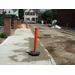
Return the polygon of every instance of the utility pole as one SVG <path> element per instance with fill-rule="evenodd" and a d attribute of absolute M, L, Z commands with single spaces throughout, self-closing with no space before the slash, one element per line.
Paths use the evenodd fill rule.
<path fill-rule="evenodd" d="M 50 10 L 52 10 L 51 21 L 52 23 L 53 17 L 53 9 Z"/>

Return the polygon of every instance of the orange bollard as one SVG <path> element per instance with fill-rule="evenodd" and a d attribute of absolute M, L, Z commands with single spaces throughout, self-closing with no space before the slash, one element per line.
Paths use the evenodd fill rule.
<path fill-rule="evenodd" d="M 34 44 L 34 51 L 30 51 L 29 54 L 29 55 L 33 56 L 37 56 L 41 53 L 37 51 L 36 52 L 37 40 L 37 30 L 39 29 L 35 28 L 35 33 Z"/>
<path fill-rule="evenodd" d="M 66 25 L 66 28 L 68 28 L 68 22 Z"/>
<path fill-rule="evenodd" d="M 34 52 L 36 52 L 36 48 L 37 42 L 37 30 L 39 29 L 35 28 L 35 34 L 34 45 Z"/>
<path fill-rule="evenodd" d="M 27 21 L 26 23 L 26 29 L 27 27 Z"/>
<path fill-rule="evenodd" d="M 29 28 L 27 22 L 26 23 L 26 28 L 30 29 Z"/>

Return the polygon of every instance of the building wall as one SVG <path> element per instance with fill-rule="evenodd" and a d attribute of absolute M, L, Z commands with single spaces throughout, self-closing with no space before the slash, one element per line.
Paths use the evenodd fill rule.
<path fill-rule="evenodd" d="M 6 14 L 15 14 L 17 16 L 19 16 L 19 13 L 18 8 L 14 13 L 13 9 L 4 9 L 5 12 L 6 10 Z M 10 10 L 10 13 L 9 12 Z"/>
<path fill-rule="evenodd" d="M 57 12 L 57 24 L 62 26 L 66 26 L 67 22 L 68 24 L 68 26 L 71 27 L 75 27 L 75 9 L 58 9 Z"/>
<path fill-rule="evenodd" d="M 30 18 L 30 21 L 32 21 L 32 18 L 35 18 L 35 22 L 36 22 L 36 18 L 38 18 L 38 14 L 35 13 L 35 15 L 25 15 L 25 12 L 35 12 L 33 10 L 29 11 L 29 9 L 25 10 L 27 11 L 24 11 L 24 21 L 26 21 L 26 18 Z"/>
<path fill-rule="evenodd" d="M 2 14 L 3 10 L 4 9 L 0 9 L 0 14 Z"/>

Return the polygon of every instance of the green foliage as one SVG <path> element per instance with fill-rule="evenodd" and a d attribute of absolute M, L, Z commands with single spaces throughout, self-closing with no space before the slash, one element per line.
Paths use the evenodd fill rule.
<path fill-rule="evenodd" d="M 10 25 L 13 26 L 13 24 Z"/>
<path fill-rule="evenodd" d="M 4 26 L 4 16 L 11 16 L 11 24 L 13 24 L 13 21 L 16 16 L 12 14 L 0 14 L 0 25 L 3 26 Z"/>
<path fill-rule="evenodd" d="M 41 19 L 47 20 L 47 18 L 48 18 L 52 19 L 52 13 L 53 13 L 53 19 L 58 19 L 57 18 L 57 9 L 52 9 L 53 12 L 44 11 L 46 12 L 42 13 L 41 17 L 43 18 Z"/>
<path fill-rule="evenodd" d="M 7 37 L 7 33 L 3 32 L 0 34 L 1 39 L 2 38 L 6 38 Z"/>
<path fill-rule="evenodd" d="M 56 19 L 57 19 L 57 9 L 53 9 L 53 20 Z"/>
<path fill-rule="evenodd" d="M 23 19 L 24 13 L 23 9 L 19 9 L 19 18 L 22 19 Z"/>
<path fill-rule="evenodd" d="M 4 24 L 1 24 L 1 26 L 4 26 Z"/>
<path fill-rule="evenodd" d="M 47 18 L 51 18 L 51 14 L 53 13 L 46 11 L 43 13 L 42 12 L 42 16 L 41 14 L 42 19 L 47 20 Z"/>
<path fill-rule="evenodd" d="M 38 21 L 43 19 L 41 17 L 41 16 L 38 16 Z"/>

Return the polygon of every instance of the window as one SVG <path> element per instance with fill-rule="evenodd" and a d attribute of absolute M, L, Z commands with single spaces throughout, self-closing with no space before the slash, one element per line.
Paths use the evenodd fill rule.
<path fill-rule="evenodd" d="M 10 11 L 9 12 L 10 14 Z"/>
<path fill-rule="evenodd" d="M 29 12 L 25 12 L 25 15 L 29 15 Z"/>
<path fill-rule="evenodd" d="M 25 15 L 27 15 L 27 12 L 25 12 Z"/>
<path fill-rule="evenodd" d="M 27 12 L 27 15 L 29 15 L 29 12 Z"/>
<path fill-rule="evenodd" d="M 31 16 L 33 14 L 31 11 Z"/>
<path fill-rule="evenodd" d="M 35 21 L 35 18 L 32 18 L 32 21 Z"/>
<path fill-rule="evenodd" d="M 26 18 L 27 21 L 30 21 L 30 18 Z"/>
<path fill-rule="evenodd" d="M 35 15 L 35 12 L 25 12 L 25 15 Z"/>
<path fill-rule="evenodd" d="M 5 12 L 6 13 L 7 13 L 6 9 Z"/>
<path fill-rule="evenodd" d="M 32 15 L 32 13 L 31 11 L 29 15 Z"/>
<path fill-rule="evenodd" d="M 34 11 L 32 15 L 35 15 L 35 13 Z"/>
<path fill-rule="evenodd" d="M 29 15 L 29 12 L 26 12 L 26 15 Z"/>

